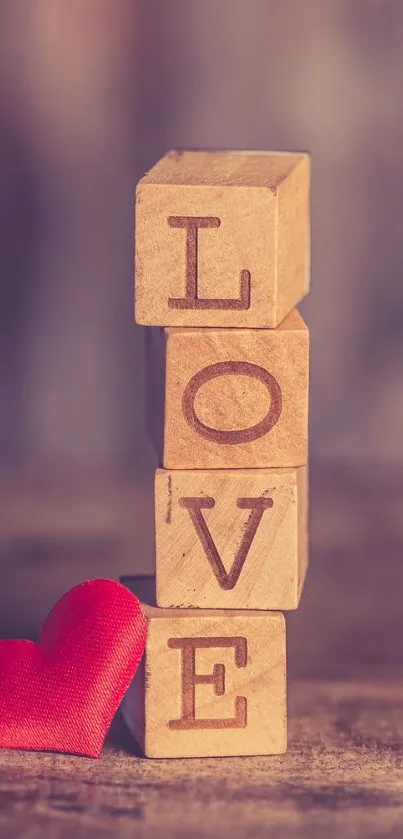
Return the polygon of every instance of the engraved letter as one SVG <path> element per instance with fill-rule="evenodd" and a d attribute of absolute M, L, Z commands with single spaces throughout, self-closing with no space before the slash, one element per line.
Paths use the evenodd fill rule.
<path fill-rule="evenodd" d="M 238 299 L 203 299 L 198 297 L 198 228 L 218 228 L 221 223 L 220 219 L 215 217 L 168 216 L 168 225 L 173 228 L 185 228 L 187 232 L 186 237 L 186 292 L 184 298 L 168 298 L 168 307 L 172 309 L 193 310 L 198 309 L 205 310 L 209 309 L 234 310 L 245 310 L 250 308 L 251 281 L 250 272 L 243 269 L 240 274 L 240 295 Z"/>
<path fill-rule="evenodd" d="M 233 718 L 196 719 L 196 695 L 195 688 L 197 684 L 212 684 L 215 696 L 221 696 L 225 695 L 225 666 L 221 664 L 215 664 L 211 675 L 197 675 L 195 671 L 195 651 L 199 648 L 224 648 L 233 647 L 235 651 L 235 664 L 237 668 L 247 667 L 247 640 L 243 637 L 190 637 L 186 638 L 172 638 L 168 640 L 168 646 L 172 649 L 180 649 L 182 653 L 182 713 L 180 719 L 168 721 L 168 728 L 176 730 L 212 729 L 244 728 L 247 726 L 247 701 L 245 697 L 236 696 L 235 701 L 235 714 Z"/>
<path fill-rule="evenodd" d="M 266 370 L 258 365 L 242 361 L 226 361 L 213 364 L 202 369 L 191 378 L 184 391 L 182 399 L 182 408 L 185 419 L 192 429 L 201 436 L 211 441 L 222 444 L 239 444 L 251 442 L 268 433 L 278 421 L 282 410 L 282 396 L 280 386 L 274 377 Z M 268 412 L 260 422 L 253 426 L 239 430 L 220 430 L 206 425 L 200 421 L 196 414 L 194 404 L 199 387 L 218 376 L 243 375 L 255 378 L 264 384 L 270 396 L 270 406 Z"/>
<path fill-rule="evenodd" d="M 211 497 L 184 497 L 179 499 L 179 505 L 187 509 L 208 560 L 219 585 L 224 590 L 231 590 L 235 588 L 250 548 L 265 510 L 273 507 L 273 499 L 264 497 L 252 498 L 237 498 L 238 509 L 251 509 L 241 541 L 232 566 L 228 574 L 225 569 L 202 512 L 203 509 L 212 509 L 215 505 L 215 499 Z"/>

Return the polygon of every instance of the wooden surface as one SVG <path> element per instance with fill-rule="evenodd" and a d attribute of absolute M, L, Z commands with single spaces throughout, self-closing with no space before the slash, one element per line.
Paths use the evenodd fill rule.
<path fill-rule="evenodd" d="M 154 361 L 150 361 L 148 375 L 155 400 L 160 399 L 162 372 L 157 368 L 163 365 L 165 370 L 165 408 L 164 437 L 162 461 L 165 468 L 180 469 L 292 467 L 307 464 L 307 450 L 309 331 L 298 311 L 294 310 L 276 330 L 200 329 L 169 329 L 150 338 L 154 343 Z M 157 453 L 161 458 L 161 443 L 157 440 Z M 166 343 L 166 360 L 160 343 Z M 157 417 L 160 404 L 151 411 Z"/>
<path fill-rule="evenodd" d="M 286 750 L 286 678 L 285 623 L 283 613 L 277 612 L 188 609 L 162 609 L 155 606 L 155 578 L 124 578 L 124 582 L 141 599 L 148 617 L 148 633 L 143 671 L 137 675 L 124 702 L 123 714 L 142 752 L 149 757 L 158 758 L 279 754 Z"/>
<path fill-rule="evenodd" d="M 144 839 L 201 839 L 205 837 L 240 839 L 341 839 L 400 839 L 403 816 L 403 560 L 403 472 L 368 464 L 356 470 L 339 467 L 312 469 L 312 561 L 300 610 L 288 617 L 289 659 L 289 752 L 280 757 L 158 761 L 137 758 L 128 732 L 117 720 L 100 761 L 57 755 L 0 752 L 0 838 L 31 838 L 140 837 Z M 0 488 L 2 515 L 0 542 L 3 577 L 0 595 L 2 632 L 17 634 L 35 626 L 63 588 L 88 575 L 151 571 L 151 542 L 147 541 L 152 516 L 152 487 L 113 486 L 99 480 L 82 488 L 8 484 Z"/>
<path fill-rule="evenodd" d="M 209 327 L 276 327 L 309 290 L 310 270 L 309 218 L 310 160 L 308 154 L 246 152 L 172 151 L 156 164 L 139 182 L 136 192 L 136 266 L 135 315 L 138 323 L 147 325 Z"/>
<path fill-rule="evenodd" d="M 241 470 L 157 470 L 155 488 L 156 514 L 156 556 L 157 602 L 161 607 L 183 606 L 187 607 L 214 608 L 284 610 L 297 608 L 307 565 L 307 468 L 302 466 L 293 469 Z"/>

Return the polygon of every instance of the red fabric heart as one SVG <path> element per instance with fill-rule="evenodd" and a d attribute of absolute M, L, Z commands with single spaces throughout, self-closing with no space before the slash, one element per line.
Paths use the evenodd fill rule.
<path fill-rule="evenodd" d="M 125 586 L 111 580 L 101 579 L 85 582 L 70 590 L 56 603 L 42 628 L 38 643 L 25 640 L 0 641 L 0 747 L 36 750 L 51 750 L 98 757 L 113 717 L 137 669 L 144 651 L 148 623 L 138 600 Z"/>

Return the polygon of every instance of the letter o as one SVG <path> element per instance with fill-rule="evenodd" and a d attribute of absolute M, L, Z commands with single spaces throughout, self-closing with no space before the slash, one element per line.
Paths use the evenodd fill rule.
<path fill-rule="evenodd" d="M 252 442 L 268 433 L 278 421 L 282 410 L 282 395 L 280 387 L 275 378 L 266 370 L 258 365 L 242 361 L 227 361 L 213 364 L 202 369 L 191 378 L 184 391 L 182 399 L 182 408 L 185 419 L 191 428 L 202 437 L 213 442 L 224 444 L 240 444 Z M 200 421 L 196 414 L 194 405 L 197 392 L 202 385 L 215 378 L 230 375 L 242 375 L 254 378 L 262 382 L 270 395 L 270 406 L 268 411 L 260 422 L 247 428 L 239 430 L 219 430 L 206 425 Z"/>

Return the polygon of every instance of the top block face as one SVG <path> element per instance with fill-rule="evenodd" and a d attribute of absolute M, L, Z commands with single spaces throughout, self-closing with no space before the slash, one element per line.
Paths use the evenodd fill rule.
<path fill-rule="evenodd" d="M 244 152 L 172 151 L 159 161 L 138 183 L 136 195 L 135 317 L 138 324 L 164 326 L 263 328 L 275 328 L 309 291 L 310 263 L 310 236 L 309 213 L 310 159 L 308 154 L 265 152 Z"/>

